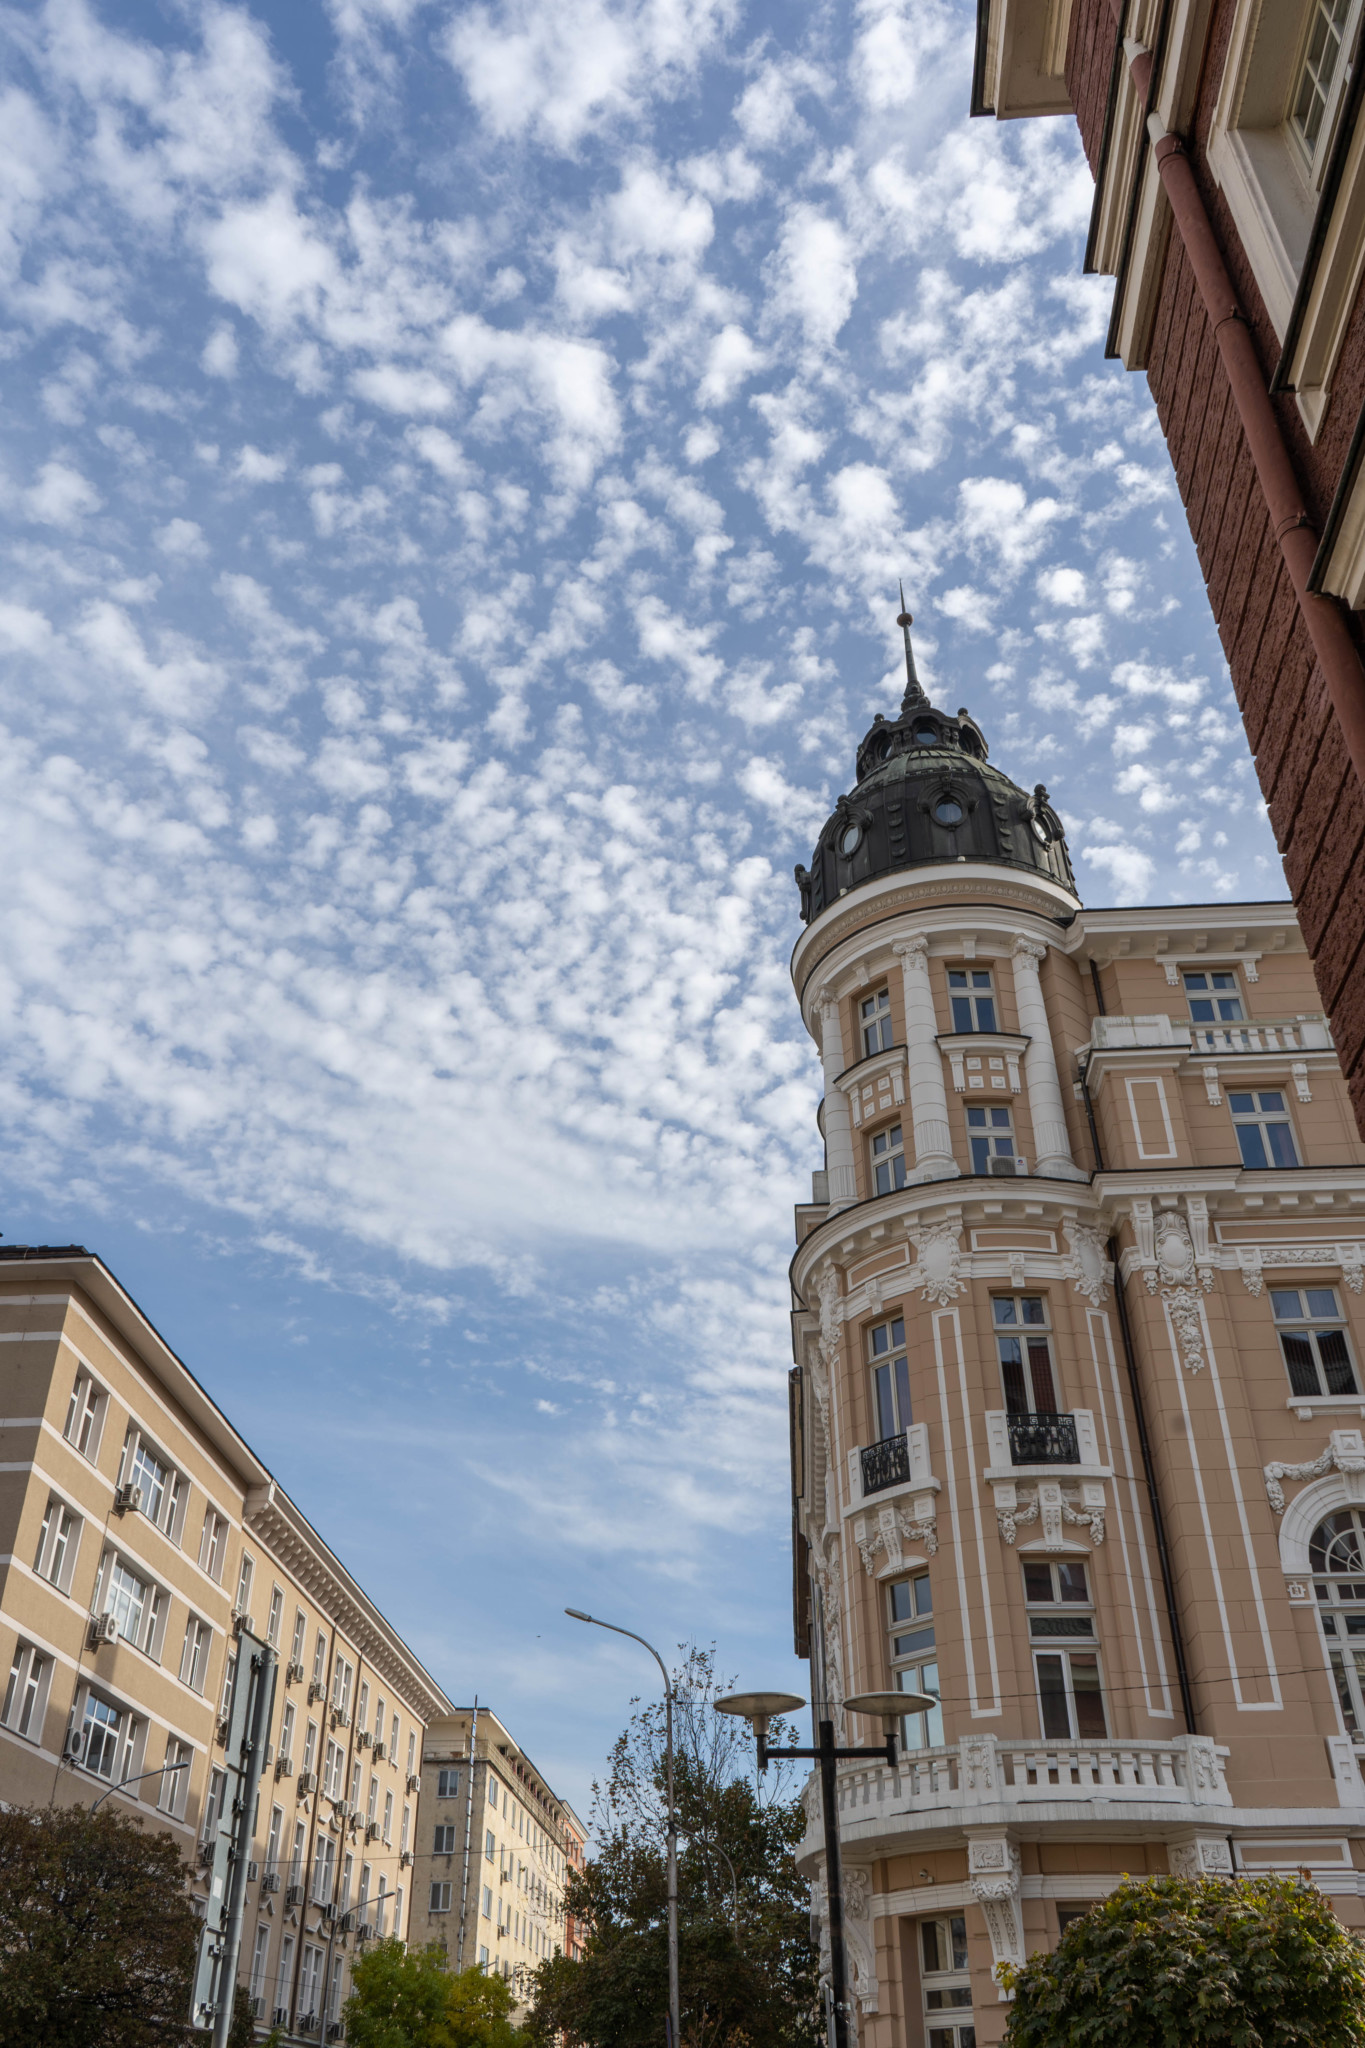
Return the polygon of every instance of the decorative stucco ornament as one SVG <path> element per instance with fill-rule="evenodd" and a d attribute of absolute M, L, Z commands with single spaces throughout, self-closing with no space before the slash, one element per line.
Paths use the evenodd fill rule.
<path fill-rule="evenodd" d="M 918 1264 L 918 1276 L 925 1300 L 948 1307 L 967 1286 L 961 1277 L 960 1222 L 945 1220 L 919 1226 L 914 1237 Z"/>
<path fill-rule="evenodd" d="M 1077 1292 L 1085 1296 L 1096 1310 L 1102 1305 L 1111 1271 L 1104 1236 L 1091 1226 L 1076 1222 L 1066 1222 L 1063 1229 L 1070 1248 L 1062 1268 L 1064 1275 L 1074 1281 Z"/>

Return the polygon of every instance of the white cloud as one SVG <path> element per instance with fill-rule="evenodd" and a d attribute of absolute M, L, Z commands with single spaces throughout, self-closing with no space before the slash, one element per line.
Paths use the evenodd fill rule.
<path fill-rule="evenodd" d="M 206 374 L 226 379 L 235 378 L 239 365 L 239 348 L 235 329 L 228 322 L 219 322 L 213 328 L 202 351 L 200 361 Z"/>
<path fill-rule="evenodd" d="M 850 316 L 859 285 L 852 243 L 840 224 L 808 203 L 794 205 L 784 222 L 778 247 L 770 266 L 773 287 L 769 303 L 778 317 L 798 321 L 810 343 L 819 348 L 831 348 Z"/>
<path fill-rule="evenodd" d="M 65 462 L 54 459 L 43 464 L 34 483 L 25 494 L 24 502 L 29 517 L 36 522 L 68 530 L 78 528 L 85 519 L 100 509 L 104 502 L 97 490 L 79 470 Z"/>
<path fill-rule="evenodd" d="M 267 453 L 247 444 L 239 451 L 234 468 L 234 474 L 240 480 L 251 483 L 265 482 L 270 483 L 281 481 L 287 473 L 288 463 L 284 455 Z"/>
<path fill-rule="evenodd" d="M 154 540 L 163 553 L 182 559 L 205 559 L 209 551 L 201 528 L 197 522 L 177 517 L 155 531 Z"/>
<path fill-rule="evenodd" d="M 762 354 L 742 328 L 730 322 L 714 337 L 708 357 L 706 371 L 698 388 L 698 402 L 705 407 L 722 407 L 730 403 L 745 383 L 762 365 Z"/>
<path fill-rule="evenodd" d="M 1156 864 L 1152 857 L 1129 843 L 1086 846 L 1080 849 L 1080 858 L 1107 876 L 1118 905 L 1146 903 L 1149 899 L 1149 894 L 1156 871 Z"/>

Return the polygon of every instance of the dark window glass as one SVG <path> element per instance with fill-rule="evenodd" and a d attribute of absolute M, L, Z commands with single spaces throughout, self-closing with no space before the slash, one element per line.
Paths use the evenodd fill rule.
<path fill-rule="evenodd" d="M 1048 1739 L 1069 1739 L 1071 1732 L 1062 1656 L 1049 1654 L 1040 1656 L 1037 1661 L 1043 1734 Z"/>

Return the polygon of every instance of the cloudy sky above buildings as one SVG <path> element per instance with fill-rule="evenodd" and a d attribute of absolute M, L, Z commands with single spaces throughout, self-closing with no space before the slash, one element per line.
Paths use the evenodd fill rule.
<path fill-rule="evenodd" d="M 784 1421 L 789 1214 L 817 1160 L 817 1063 L 799 1031 L 784 964 L 798 927 L 791 871 L 850 775 L 856 736 L 899 696 L 895 580 L 905 577 L 926 681 L 941 704 L 969 706 L 1015 779 L 1049 783 L 1091 903 L 1284 895 L 1146 382 L 1102 361 L 1110 284 L 1080 276 L 1091 189 L 1070 122 L 969 122 L 969 0 L 487 0 L 100 0 L 1 7 L 0 260 L 3 809 L 0 1083 L 8 1150 L 6 1237 L 99 1248 L 454 1694 L 491 1698 L 560 1787 L 577 1799 L 647 1668 L 559 1615 L 584 1604 L 667 1642 L 696 1636 L 748 1679 L 791 1682 Z"/>

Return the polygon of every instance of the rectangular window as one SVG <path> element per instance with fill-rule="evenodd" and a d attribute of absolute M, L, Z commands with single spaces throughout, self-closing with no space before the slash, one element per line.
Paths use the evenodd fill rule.
<path fill-rule="evenodd" d="M 357 1703 L 356 1720 L 357 1730 L 366 1729 L 368 1725 L 370 1690 L 368 1682 L 362 1682 L 359 1688 Z"/>
<path fill-rule="evenodd" d="M 1006 1406 L 1009 1414 L 1054 1414 L 1059 1412 L 1049 1339 L 1046 1301 L 1040 1296 L 993 1297 L 992 1305 Z"/>
<path fill-rule="evenodd" d="M 354 1668 L 345 1658 L 338 1658 L 335 1665 L 333 1691 L 333 1707 L 339 1714 L 349 1714 L 354 1680 Z"/>
<path fill-rule="evenodd" d="M 249 1977 L 249 1996 L 252 2002 L 254 2017 L 263 2017 L 266 1972 L 270 1934 L 269 1925 L 259 1925 L 255 1934 Z"/>
<path fill-rule="evenodd" d="M 491 1919 L 493 1906 L 493 1893 L 491 1887 L 484 1886 L 482 1893 L 482 1916 Z"/>
<path fill-rule="evenodd" d="M 291 1643 L 290 1661 L 302 1668 L 306 1631 L 306 1618 L 303 1609 L 297 1609 Z"/>
<path fill-rule="evenodd" d="M 183 1483 L 181 1476 L 164 1456 L 134 1425 L 129 1431 L 120 1483 L 132 1486 L 140 1495 L 140 1512 L 157 1527 L 174 1538 L 176 1534 Z"/>
<path fill-rule="evenodd" d="M 400 1839 L 400 1850 L 406 1852 L 410 1846 L 411 1823 L 411 1807 L 405 1803 L 402 1810 L 402 1815 Z"/>
<path fill-rule="evenodd" d="M 313 1890 L 312 1895 L 315 1903 L 328 1903 L 332 1898 L 335 1879 L 336 1841 L 330 1834 L 319 1832 L 314 1853 Z"/>
<path fill-rule="evenodd" d="M 1333 1288 L 1307 1288 L 1300 1290 L 1271 1289 L 1271 1304 L 1293 1393 L 1300 1396 L 1354 1395 L 1359 1389 L 1340 1308 Z"/>
<path fill-rule="evenodd" d="M 243 1554 L 240 1565 L 237 1593 L 235 1603 L 235 1611 L 244 1615 L 249 1613 L 254 1571 L 253 1561 L 248 1555 Z"/>
<path fill-rule="evenodd" d="M 358 1759 L 353 1765 L 352 1770 L 350 1792 L 350 1802 L 354 1810 L 358 1813 L 360 1804 L 362 1777 L 362 1768 Z"/>
<path fill-rule="evenodd" d="M 906 1170 L 902 1126 L 898 1123 L 874 1135 L 869 1142 L 870 1160 L 875 1193 L 882 1196 L 905 1186 Z"/>
<path fill-rule="evenodd" d="M 488 1780 L 488 1803 L 496 1810 L 498 1803 L 498 1786 L 495 1777 L 490 1773 Z"/>
<path fill-rule="evenodd" d="M 1011 1111 L 1006 1107 L 983 1107 L 967 1107 L 966 1116 L 972 1174 L 980 1176 L 1011 1176 L 1018 1172 L 1019 1164 L 1016 1153 Z"/>
<path fill-rule="evenodd" d="M 1228 1099 L 1243 1165 L 1251 1169 L 1292 1168 L 1299 1164 L 1295 1142 L 1284 1093 L 1275 1089 L 1251 1092 L 1229 1092 Z"/>
<path fill-rule="evenodd" d="M 971 2014 L 972 1999 L 964 1915 L 951 1914 L 919 1922 L 919 1945 L 926 2048 L 975 2048 L 976 2036 Z"/>
<path fill-rule="evenodd" d="M 281 1587 L 275 1586 L 272 1590 L 267 1623 L 266 1638 L 271 1646 L 278 1650 L 282 1618 L 283 1594 Z"/>
<path fill-rule="evenodd" d="M 191 1614 L 187 1620 L 179 1674 L 181 1681 L 196 1693 L 202 1694 L 205 1690 L 208 1656 L 211 1640 L 211 1630 L 207 1622 Z"/>
<path fill-rule="evenodd" d="M 310 1719 L 307 1723 L 301 1769 L 306 1772 L 313 1769 L 316 1761 L 318 1730 L 318 1724 Z"/>
<path fill-rule="evenodd" d="M 284 1824 L 284 1811 L 280 1806 L 273 1806 L 271 1814 L 271 1820 L 266 1853 L 267 1869 L 277 1870 Z"/>
<path fill-rule="evenodd" d="M 485 1843 L 485 1859 L 491 1862 L 495 1860 L 496 1844 L 493 1831 L 489 1830 L 486 1834 Z"/>
<path fill-rule="evenodd" d="M 894 1043 L 888 990 L 883 989 L 860 1002 L 860 1010 L 863 1056 L 867 1057 L 891 1047 Z"/>
<path fill-rule="evenodd" d="M 904 1321 L 898 1317 L 874 1327 L 867 1333 L 871 1365 L 873 1411 L 880 1441 L 900 1435 L 908 1428 L 912 1420 Z"/>
<path fill-rule="evenodd" d="M 400 1734 L 400 1719 L 398 1713 L 394 1712 L 391 1717 L 389 1748 L 389 1762 L 396 1767 L 398 1761 Z"/>
<path fill-rule="evenodd" d="M 950 970 L 948 976 L 952 1029 L 956 1033 L 976 1032 L 995 1033 L 998 1029 L 992 974 L 983 970 Z"/>
<path fill-rule="evenodd" d="M 333 1958 L 327 2008 L 327 2018 L 329 2029 L 339 2024 L 342 1996 L 343 1958 L 338 1955 Z"/>
<path fill-rule="evenodd" d="M 312 1682 L 320 1686 L 324 1681 L 327 1647 L 327 1639 L 325 1633 L 319 1629 L 316 1637 L 312 1676 Z"/>
<path fill-rule="evenodd" d="M 282 1937 L 279 1968 L 276 1980 L 275 2006 L 272 2015 L 273 2024 L 288 2027 L 292 2008 L 293 1986 L 292 1982 L 295 1941 L 292 1935 L 287 1934 Z"/>
<path fill-rule="evenodd" d="M 1048 1739 L 1075 1740 L 1103 1739 L 1107 1733 L 1098 1659 L 1094 1651 L 1068 1653 L 1035 1653 L 1035 1658 L 1043 1736 Z"/>
<path fill-rule="evenodd" d="M 443 1824 L 435 1826 L 433 1854 L 454 1854 L 456 1846 L 456 1828 L 454 1824 Z"/>
<path fill-rule="evenodd" d="M 1183 979 L 1191 1020 L 1196 1023 L 1212 1024 L 1243 1021 L 1244 1013 L 1235 973 L 1230 971 L 1185 972 Z"/>
<path fill-rule="evenodd" d="M 349 1910 L 354 1874 L 354 1856 L 348 1852 L 343 1860 L 340 1901 L 340 1910 L 344 1912 Z"/>
<path fill-rule="evenodd" d="M 342 1797 L 344 1780 L 344 1753 L 341 1746 L 330 1738 L 327 1744 L 324 1784 L 324 1791 L 327 1797 L 335 1801 Z"/>
<path fill-rule="evenodd" d="M 415 1754 L 416 1736 L 415 1731 L 411 1731 L 408 1738 L 407 1759 L 407 1770 L 406 1774 L 410 1779 L 415 1773 Z"/>
<path fill-rule="evenodd" d="M 1353 0 L 1312 0 L 1308 28 L 1290 100 L 1289 129 L 1299 147 L 1309 176 L 1316 182 L 1334 126 L 1340 92 L 1350 68 L 1345 60 L 1349 25 L 1354 11 Z"/>
<path fill-rule="evenodd" d="M 95 1775 L 112 1783 L 119 1783 L 130 1774 L 139 1724 L 136 1719 L 92 1691 L 86 1697 L 80 1740 L 80 1761 Z"/>
<path fill-rule="evenodd" d="M 292 1760 L 294 1753 L 294 1736 L 296 1717 L 296 1710 L 293 1701 L 288 1701 L 283 1708 L 280 1735 L 280 1755 L 282 1759 Z"/>
<path fill-rule="evenodd" d="M 165 1754 L 166 1768 L 156 1788 L 156 1805 L 160 1811 L 173 1818 L 183 1818 L 188 1795 L 192 1751 L 189 1744 L 173 1738 L 168 1738 Z"/>
<path fill-rule="evenodd" d="M 77 1373 L 70 1398 L 64 1432 L 65 1438 L 81 1454 L 93 1462 L 97 1458 L 106 1396 L 103 1391 L 84 1368 Z"/>
<path fill-rule="evenodd" d="M 220 1767 L 214 1767 L 210 1772 L 201 1839 L 206 1842 L 212 1842 L 217 1832 L 227 1780 L 225 1771 Z"/>
<path fill-rule="evenodd" d="M 206 1510 L 199 1553 L 199 1565 L 216 1583 L 220 1583 L 225 1562 L 228 1528 L 227 1520 L 211 1507 Z"/>
<path fill-rule="evenodd" d="M 64 1592 L 69 1590 L 75 1562 L 82 1520 L 55 1495 L 49 1498 L 41 1529 L 34 1568 L 37 1573 Z"/>
<path fill-rule="evenodd" d="M 936 1654 L 930 1579 L 927 1572 L 891 1583 L 886 1589 L 889 1638 L 889 1657 L 895 1689 L 922 1693 L 938 1699 L 940 1690 Z M 902 1744 L 906 1750 L 941 1746 L 944 1740 L 941 1707 L 906 1716 L 902 1724 Z"/>
<path fill-rule="evenodd" d="M 431 1883 L 429 1911 L 433 1914 L 444 1913 L 450 1910 L 452 1887 L 451 1881 L 439 1881 Z"/>
<path fill-rule="evenodd" d="M 0 1722 L 21 1736 L 33 1741 L 41 1741 L 46 1704 L 53 1662 L 34 1646 L 21 1640 L 16 1645 L 8 1680 Z"/>
<path fill-rule="evenodd" d="M 369 1782 L 367 1809 L 367 1823 L 373 1824 L 376 1817 L 378 1786 L 377 1781 L 372 1775 Z"/>
<path fill-rule="evenodd" d="M 1095 1629 L 1093 1613 L 1082 1611 L 1092 1606 L 1085 1563 L 1079 1559 L 1053 1563 L 1028 1561 L 1022 1565 L 1031 1638 L 1035 1641 L 1066 1639 L 1094 1639 Z"/>
<path fill-rule="evenodd" d="M 381 1835 L 382 1841 L 387 1845 L 391 1845 L 392 1837 L 392 1827 L 394 1800 L 392 1792 L 387 1792 L 385 1798 Z"/>
<path fill-rule="evenodd" d="M 308 2031 L 316 2031 L 316 2023 L 321 2007 L 324 1952 L 316 1946 L 305 1944 L 302 1955 L 299 1994 L 300 2024 L 308 2023 Z"/>
<path fill-rule="evenodd" d="M 460 1771 L 453 1769 L 442 1769 L 438 1771 L 437 1796 L 442 1799 L 453 1798 L 459 1794 Z"/>
<path fill-rule="evenodd" d="M 148 1584 L 120 1559 L 115 1558 L 106 1579 L 105 1611 L 115 1617 L 120 1636 L 140 1646 L 149 1596 Z"/>

